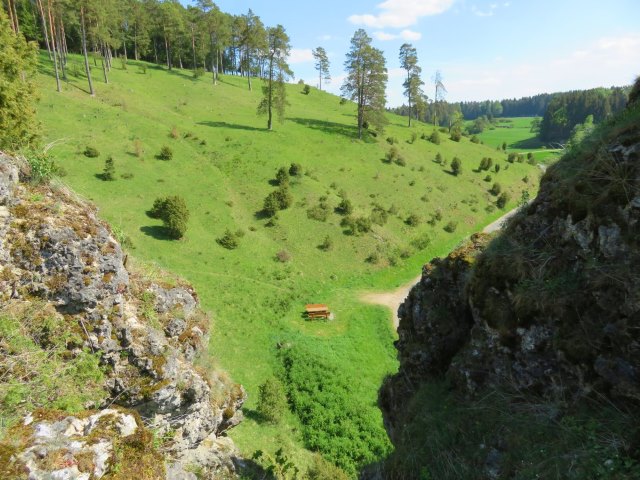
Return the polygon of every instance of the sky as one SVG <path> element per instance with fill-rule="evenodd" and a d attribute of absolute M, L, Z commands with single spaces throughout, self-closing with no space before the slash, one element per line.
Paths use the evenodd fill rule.
<path fill-rule="evenodd" d="M 243 0 L 214 0 L 223 11 L 234 14 L 244 14 L 251 8 L 267 26 L 283 25 L 291 40 L 292 49 L 289 63 L 296 77 L 315 87 L 318 81 L 311 50 L 321 45 L 328 52 L 332 79 L 325 89 L 339 95 L 344 76 L 344 62 L 354 31 L 363 27 L 373 39 L 373 45 L 384 52 L 388 67 L 387 106 L 398 106 L 405 102 L 402 85 L 405 73 L 399 66 L 398 53 L 402 43 L 411 43 L 417 50 L 425 92 L 431 98 L 434 92 L 432 79 L 436 71 L 441 72 L 449 101 L 496 100 L 578 89 L 628 85 L 640 74 L 640 0 L 323 0 L 315 1 Z"/>

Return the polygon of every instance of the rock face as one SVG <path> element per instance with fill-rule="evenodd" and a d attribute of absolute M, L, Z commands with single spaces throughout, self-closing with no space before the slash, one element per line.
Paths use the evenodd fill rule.
<path fill-rule="evenodd" d="M 192 363 L 199 349 L 205 342 L 210 319 L 199 309 L 196 295 L 191 287 L 168 276 L 155 282 L 136 272 L 125 269 L 126 258 L 108 226 L 98 220 L 94 209 L 59 186 L 32 186 L 19 183 L 20 172 L 13 159 L 0 155 L 0 302 L 6 307 L 32 301 L 45 302 L 54 306 L 61 318 L 74 325 L 84 341 L 83 347 L 99 353 L 108 373 L 108 399 L 103 404 L 90 406 L 99 409 L 112 404 L 134 410 L 157 435 L 172 438 L 166 448 L 168 465 L 172 478 L 179 478 L 184 466 L 192 466 L 212 478 L 220 472 L 234 472 L 234 447 L 220 435 L 243 418 L 240 409 L 246 396 L 242 387 L 228 381 L 224 374 L 196 369 Z M 21 457 L 30 470 L 27 457 Z M 34 474 L 33 478 L 49 478 Z M 63 428 L 58 424 L 49 427 Z"/>
<path fill-rule="evenodd" d="M 598 130 L 594 135 L 545 172 L 537 198 L 514 216 L 501 234 L 493 240 L 478 235 L 444 259 L 435 259 L 423 268 L 423 276 L 399 309 L 400 322 L 396 344 L 400 361 L 400 372 L 386 380 L 379 395 L 388 431 L 394 443 L 402 441 L 405 426 L 403 416 L 422 384 L 446 380 L 458 397 L 472 399 L 498 389 L 512 391 L 534 403 L 562 399 L 563 405 L 574 405 L 586 399 L 607 398 L 609 402 L 637 412 L 640 405 L 640 289 L 638 285 L 640 265 L 640 105 L 636 102 L 614 123 Z M 487 478 L 500 478 L 499 474 L 485 473 Z"/>

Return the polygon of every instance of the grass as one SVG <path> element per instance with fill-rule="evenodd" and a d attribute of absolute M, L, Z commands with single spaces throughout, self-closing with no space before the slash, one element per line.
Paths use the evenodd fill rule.
<path fill-rule="evenodd" d="M 359 291 L 391 289 L 415 277 L 424 261 L 447 252 L 464 238 L 501 215 L 482 172 L 473 172 L 483 157 L 490 156 L 503 167 L 498 174 L 492 174 L 512 196 L 505 210 L 511 209 L 526 188 L 533 196 L 540 171 L 535 165 L 506 163 L 506 154 L 463 138 L 458 144 L 443 133 L 441 146 L 419 139 L 410 145 L 411 132 L 430 134 L 432 127 L 420 123 L 408 130 L 402 117 L 389 115 L 390 124 L 384 135 L 357 142 L 353 104 L 340 105 L 339 98 L 312 88 L 310 95 L 302 95 L 300 85 L 287 86 L 289 103 L 285 123 L 266 131 L 266 118 L 255 116 L 260 97 L 258 81 L 250 93 L 243 78 L 225 75 L 218 86 L 212 86 L 210 77 L 194 79 L 189 71 L 167 71 L 149 64 L 144 75 L 132 61 L 126 71 L 116 66 L 110 73 L 110 84 L 103 84 L 95 67 L 96 98 L 88 96 L 80 73 L 63 84 L 63 93 L 56 94 L 48 60 L 42 54 L 39 80 L 42 96 L 38 112 L 48 142 L 55 142 L 53 153 L 67 172 L 66 183 L 99 206 L 101 215 L 130 239 L 130 254 L 146 262 L 175 272 L 195 284 L 204 309 L 214 312 L 210 357 L 248 389 L 247 420 L 229 433 L 247 457 L 259 449 L 271 452 L 281 445 L 299 467 L 307 467 L 313 458 L 305 448 L 300 419 L 289 413 L 279 425 L 263 424 L 254 414 L 260 384 L 282 369 L 277 347 L 284 345 L 298 347 L 338 369 L 350 387 L 348 402 L 358 402 L 366 415 L 382 420 L 376 405 L 377 392 L 384 376 L 398 368 L 392 344 L 395 336 L 388 311 L 358 302 Z M 191 214 L 185 239 L 170 242 L 159 222 L 145 215 L 157 197 L 176 194 L 184 197 Z M 272 185 L 277 169 L 295 162 L 301 164 L 304 174 L 291 180 L 292 207 L 279 213 L 272 223 L 260 214 L 265 196 L 276 188 Z M 388 223 L 360 236 L 346 235 L 340 225 L 342 217 L 334 212 L 342 189 L 354 206 L 354 216 L 369 216 L 375 203 L 390 211 Z M 332 322 L 308 322 L 301 316 L 305 303 L 327 303 L 336 316 Z M 407 162 L 405 167 L 382 162 L 390 147 L 383 138 L 398 137 L 396 147 Z M 332 208 L 325 223 L 307 217 L 307 210 L 318 204 L 322 196 Z M 433 160 L 438 152 L 449 162 L 456 156 L 462 160 L 463 173 L 457 177 Z M 237 249 L 227 250 L 215 242 L 227 232 L 242 231 Z M 109 155 L 115 159 L 116 181 L 106 182 L 98 178 Z M 426 220 L 437 211 L 442 211 L 442 221 L 409 226 L 404 220 L 413 213 Z M 163 145 L 174 151 L 172 160 L 156 159 Z M 412 241 L 429 236 L 428 246 L 417 251 Z M 98 159 L 82 155 L 88 145 L 98 149 Z M 317 247 L 329 236 L 333 247 L 327 252 Z M 445 232 L 443 228 L 450 221 L 458 223 L 454 234 Z M 381 260 L 375 264 L 364 261 L 374 252 Z M 287 261 L 276 260 L 277 252 L 288 251 Z M 70 63 L 80 65 L 81 57 L 71 56 Z"/>
<path fill-rule="evenodd" d="M 558 159 L 562 151 L 557 149 L 549 149 L 530 131 L 531 123 L 534 117 L 502 117 L 496 119 L 496 124 L 476 136 L 486 145 L 495 148 L 501 148 L 504 141 L 507 145 L 507 152 L 526 153 L 532 152 L 537 162 L 545 164 L 550 163 Z"/>

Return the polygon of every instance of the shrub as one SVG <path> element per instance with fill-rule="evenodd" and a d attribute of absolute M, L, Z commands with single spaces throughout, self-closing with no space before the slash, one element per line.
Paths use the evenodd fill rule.
<path fill-rule="evenodd" d="M 186 203 L 182 197 L 176 196 L 167 197 L 167 198 L 164 204 L 163 215 L 161 217 L 168 232 L 171 237 L 177 239 L 182 238 L 186 232 L 188 220 L 190 215 Z"/>
<path fill-rule="evenodd" d="M 457 157 L 456 158 L 455 156 L 451 162 L 451 169 L 452 173 L 456 176 L 460 175 L 462 172 L 462 164 L 461 160 Z"/>
<path fill-rule="evenodd" d="M 341 99 L 340 97 L 340 101 L 339 103 L 340 105 L 344 105 L 346 104 L 348 100 L 346 98 L 342 97 Z"/>
<path fill-rule="evenodd" d="M 409 215 L 405 221 L 405 225 L 406 224 L 413 227 L 417 226 L 421 223 L 421 219 L 417 214 L 413 213 Z"/>
<path fill-rule="evenodd" d="M 302 175 L 302 166 L 298 163 L 291 163 L 290 167 L 288 172 L 290 176 L 295 177 L 303 176 Z"/>
<path fill-rule="evenodd" d="M 352 204 L 349 199 L 343 197 L 341 201 L 335 209 L 335 212 L 342 215 L 349 215 L 353 212 L 353 208 Z"/>
<path fill-rule="evenodd" d="M 116 178 L 114 159 L 110 156 L 105 160 L 105 166 L 102 175 L 102 180 L 107 181 L 114 181 Z"/>
<path fill-rule="evenodd" d="M 305 84 L 302 91 L 303 94 L 308 95 L 310 93 L 311 89 L 311 87 L 309 85 Z"/>
<path fill-rule="evenodd" d="M 435 159 L 435 163 L 440 164 L 444 163 L 443 162 L 443 158 L 440 152 L 439 151 L 436 155 Z"/>
<path fill-rule="evenodd" d="M 238 236 L 234 233 L 227 229 L 224 234 L 220 237 L 216 239 L 217 243 L 224 248 L 231 250 L 237 248 L 239 245 L 239 240 Z"/>
<path fill-rule="evenodd" d="M 461 140 L 462 136 L 462 134 L 460 130 L 459 129 L 455 129 L 451 131 L 450 138 L 453 141 L 458 142 Z"/>
<path fill-rule="evenodd" d="M 257 407 L 257 412 L 266 420 L 270 422 L 276 423 L 280 421 L 287 410 L 287 400 L 284 386 L 277 378 L 271 377 L 262 384 L 259 388 L 259 395 Z"/>
<path fill-rule="evenodd" d="M 429 141 L 434 144 L 439 145 L 441 142 L 440 136 L 437 130 L 434 129 L 429 137 Z"/>
<path fill-rule="evenodd" d="M 321 244 L 320 244 L 318 248 L 324 251 L 328 251 L 332 249 L 333 247 L 333 242 L 331 238 L 327 235 Z"/>
<path fill-rule="evenodd" d="M 514 163 L 517 157 L 517 154 L 513 152 L 512 152 L 508 154 L 507 161 L 510 163 Z"/>
<path fill-rule="evenodd" d="M 91 158 L 95 158 L 99 156 L 100 154 L 98 150 L 94 147 L 90 146 L 87 146 L 84 151 L 83 153 L 86 157 Z"/>
<path fill-rule="evenodd" d="M 411 243 L 412 246 L 418 250 L 423 250 L 429 246 L 431 241 L 431 240 L 428 236 L 424 235 L 424 236 L 414 239 Z"/>
<path fill-rule="evenodd" d="M 491 182 L 492 180 L 492 176 L 490 175 L 486 175 L 484 179 L 485 182 Z"/>
<path fill-rule="evenodd" d="M 370 216 L 371 222 L 380 226 L 385 225 L 388 219 L 388 214 L 383 207 L 379 205 L 375 205 L 373 208 Z"/>
<path fill-rule="evenodd" d="M 500 170 L 500 166 L 499 164 L 495 164 L 494 169 L 495 173 L 498 173 Z"/>
<path fill-rule="evenodd" d="M 501 192 L 502 191 L 501 186 L 498 182 L 494 183 L 491 189 L 490 188 L 490 193 L 495 196 L 499 195 Z"/>
<path fill-rule="evenodd" d="M 175 139 L 179 138 L 180 135 L 178 130 L 177 127 L 178 126 L 172 126 L 172 127 L 169 133 L 169 137 Z"/>
<path fill-rule="evenodd" d="M 286 167 L 282 167 L 280 168 L 279 168 L 276 174 L 275 181 L 276 179 L 277 184 L 281 186 L 288 185 L 289 181 L 289 173 Z"/>
<path fill-rule="evenodd" d="M 293 199 L 291 194 L 287 186 L 284 185 L 268 194 L 263 203 L 263 211 L 267 216 L 271 217 L 275 215 L 277 211 L 286 209 L 291 206 Z"/>
<path fill-rule="evenodd" d="M 204 76 L 205 72 L 204 68 L 200 67 L 197 67 L 193 72 L 193 77 L 195 78 L 199 78 L 203 76 Z"/>
<path fill-rule="evenodd" d="M 384 163 L 392 163 L 399 156 L 399 152 L 397 148 L 393 145 L 390 150 L 386 153 L 384 161 L 386 162 Z"/>
<path fill-rule="evenodd" d="M 454 233 L 457 228 L 457 222 L 451 221 L 445 225 L 444 230 L 449 233 Z"/>
<path fill-rule="evenodd" d="M 418 136 L 416 132 L 412 132 L 411 135 L 409 143 L 413 144 L 416 141 L 417 137 Z"/>
<path fill-rule="evenodd" d="M 149 217 L 157 219 L 161 219 L 165 210 L 165 206 L 167 199 L 166 197 L 158 197 L 154 202 L 152 207 L 147 213 Z"/>
<path fill-rule="evenodd" d="M 366 263 L 377 264 L 380 262 L 380 256 L 379 252 L 375 251 L 376 252 L 373 252 L 365 258 Z"/>
<path fill-rule="evenodd" d="M 173 157 L 173 152 L 171 148 L 167 146 L 163 146 L 157 156 L 158 159 L 163 160 L 171 160 Z"/>
<path fill-rule="evenodd" d="M 503 142 L 501 147 L 503 151 L 506 151 L 507 146 L 506 142 Z"/>
<path fill-rule="evenodd" d="M 403 156 L 398 156 L 394 161 L 395 164 L 403 167 L 406 166 L 406 162 Z"/>
<path fill-rule="evenodd" d="M 147 70 L 147 66 L 146 64 L 142 64 L 138 66 L 139 72 L 139 73 L 144 74 L 146 74 Z"/>
<path fill-rule="evenodd" d="M 534 158 L 533 154 L 532 152 L 528 152 L 527 155 L 527 160 L 530 160 Z"/>
<path fill-rule="evenodd" d="M 387 143 L 391 145 L 393 145 L 398 142 L 396 138 L 394 137 L 387 137 L 386 140 Z"/>
<path fill-rule="evenodd" d="M 290 253 L 286 250 L 281 250 L 277 252 L 275 256 L 276 260 L 282 263 L 285 263 L 290 261 L 292 257 Z"/>
<path fill-rule="evenodd" d="M 357 233 L 366 233 L 370 231 L 372 227 L 372 223 L 370 219 L 366 217 L 358 217 L 355 221 L 355 228 Z"/>
<path fill-rule="evenodd" d="M 501 209 L 503 209 L 506 205 L 509 199 L 508 193 L 504 192 L 502 193 L 501 193 L 496 202 L 496 206 Z"/>
<path fill-rule="evenodd" d="M 319 221 L 324 222 L 326 221 L 330 212 L 329 206 L 325 203 L 321 203 L 317 205 L 308 209 L 307 212 L 307 217 L 311 219 Z"/>
<path fill-rule="evenodd" d="M 487 171 L 488 170 L 493 166 L 493 162 L 492 158 L 488 157 L 484 157 L 481 161 L 479 166 L 478 169 Z"/>
<path fill-rule="evenodd" d="M 315 453 L 311 467 L 307 471 L 307 476 L 308 480 L 325 480 L 329 479 L 336 480 L 349 480 L 350 477 L 341 469 L 317 454 Z"/>
<path fill-rule="evenodd" d="M 33 151 L 28 151 L 25 156 L 30 168 L 30 182 L 36 184 L 46 183 L 55 174 L 60 174 L 61 169 L 57 166 L 52 158 L 46 152 L 37 153 Z"/>
<path fill-rule="evenodd" d="M 470 140 L 472 143 L 476 144 L 480 144 L 481 142 L 479 138 L 477 135 L 473 135 Z"/>

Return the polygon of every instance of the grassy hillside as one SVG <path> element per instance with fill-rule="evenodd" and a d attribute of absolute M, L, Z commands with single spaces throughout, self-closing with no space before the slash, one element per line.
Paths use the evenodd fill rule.
<path fill-rule="evenodd" d="M 266 131 L 266 119 L 255 115 L 260 96 L 258 80 L 250 93 L 243 78 L 226 76 L 214 87 L 210 77 L 193 79 L 189 70 L 168 72 L 149 64 L 145 74 L 137 64 L 115 65 L 108 85 L 102 82 L 99 68 L 93 68 L 97 97 L 87 95 L 79 57 L 71 57 L 70 72 L 76 72 L 57 94 L 49 65 L 43 56 L 39 80 L 42 92 L 39 112 L 47 142 L 55 142 L 52 152 L 67 171 L 66 180 L 76 191 L 97 203 L 102 216 L 128 237 L 132 256 L 181 274 L 197 287 L 204 308 L 213 311 L 215 319 L 210 356 L 248 389 L 247 420 L 230 433 L 247 456 L 257 449 L 272 451 L 280 444 L 302 467 L 311 460 L 302 445 L 312 445 L 347 469 L 379 457 L 388 449 L 375 399 L 383 377 L 397 368 L 392 342 L 395 336 L 388 311 L 357 301 L 360 290 L 393 288 L 416 276 L 422 263 L 451 249 L 462 239 L 505 212 L 495 207 L 496 197 L 487 192 L 496 180 L 511 194 L 505 211 L 514 206 L 524 190 L 535 193 L 540 170 L 536 165 L 506 162 L 506 155 L 489 146 L 473 144 L 466 138 L 454 143 L 443 132 L 440 146 L 419 138 L 432 128 L 421 123 L 408 130 L 404 118 L 389 115 L 390 124 L 383 137 L 357 141 L 353 105 L 316 89 L 304 96 L 299 85 L 288 85 L 289 104 L 284 125 L 276 123 L 273 132 Z M 317 383 L 309 388 L 334 388 L 342 404 L 309 406 L 312 411 L 331 409 L 361 413 L 371 438 L 380 441 L 378 450 L 337 440 L 338 433 L 325 431 L 318 445 L 313 421 L 288 414 L 281 423 L 267 424 L 255 413 L 259 385 L 274 374 L 284 378 L 290 397 L 301 390 L 292 362 Z M 160 222 L 145 215 L 156 197 L 167 195 L 183 195 L 191 213 L 187 235 L 181 242 L 166 239 Z M 305 174 L 291 179 L 292 208 L 279 212 L 274 222 L 260 214 L 265 196 L 276 188 L 272 184 L 277 168 L 299 162 Z M 355 217 L 370 217 L 374 205 L 388 213 L 388 222 L 360 235 L 348 235 L 335 208 L 339 204 L 341 191 L 353 204 Z M 301 314 L 305 303 L 327 303 L 335 314 L 334 321 L 306 321 Z M 226 230 L 242 232 L 238 249 L 228 251 L 215 242 Z M 385 138 L 392 137 L 407 166 L 382 162 L 391 147 Z M 100 178 L 107 156 L 114 158 L 117 180 L 105 182 Z M 483 157 L 490 157 L 501 166 L 500 172 L 474 172 Z M 322 203 L 329 206 L 326 222 L 309 218 L 308 210 Z M 448 165 L 455 155 L 462 160 L 462 175 L 452 176 Z M 173 149 L 173 159 L 166 162 L 155 157 L 164 145 Z M 338 459 L 340 450 L 363 451 L 360 457 Z M 89 158 L 82 154 L 88 145 L 99 150 L 99 158 Z M 336 420 L 342 435 L 350 436 L 345 418 Z M 438 152 L 448 161 L 446 167 L 433 161 Z M 326 251 L 318 247 L 328 237 L 332 246 Z M 409 143 L 413 131 L 418 139 Z"/>
<path fill-rule="evenodd" d="M 534 117 L 506 117 L 502 118 L 497 118 L 495 124 L 481 133 L 477 135 L 485 145 L 500 149 L 504 141 L 507 145 L 507 152 L 525 153 L 532 152 L 537 162 L 548 162 L 556 160 L 561 152 L 558 150 L 545 148 L 542 142 L 538 139 L 536 135 L 530 131 L 531 123 Z"/>

